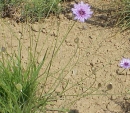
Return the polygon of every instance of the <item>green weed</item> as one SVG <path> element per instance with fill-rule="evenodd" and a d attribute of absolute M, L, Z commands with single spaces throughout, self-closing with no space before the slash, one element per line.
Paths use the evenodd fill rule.
<path fill-rule="evenodd" d="M 33 112 L 33 108 L 36 106 L 37 100 L 36 96 L 37 81 L 38 75 L 41 67 L 44 63 L 44 59 L 45 61 L 47 50 L 46 52 L 41 63 L 37 66 L 34 58 L 30 52 L 30 56 L 31 55 L 27 66 L 26 68 L 22 66 L 21 52 L 21 48 L 19 48 L 19 54 L 14 53 L 13 55 L 9 55 L 8 53 L 2 53 L 2 60 L 0 63 L 0 102 L 0 112 L 3 113 L 31 113 Z"/>
<path fill-rule="evenodd" d="M 119 3 L 119 7 L 118 16 L 119 20 L 118 18 L 118 23 L 116 24 L 121 25 L 121 27 L 124 31 L 125 30 L 130 28 L 130 1 L 128 0 L 121 0 Z"/>
<path fill-rule="evenodd" d="M 75 23 L 69 28 L 62 39 L 61 43 L 57 46 L 58 40 L 56 40 L 54 44 L 49 47 L 45 49 L 43 44 L 41 47 L 40 51 L 44 50 L 44 54 L 42 60 L 38 63 L 39 54 L 37 54 L 37 50 L 38 42 L 40 42 L 39 37 L 39 36 L 41 32 L 39 29 L 37 38 L 31 31 L 29 27 L 29 30 L 30 44 L 28 49 L 23 45 L 22 40 L 25 36 L 20 36 L 20 37 L 15 34 L 12 28 L 8 26 L 8 24 L 4 23 L 4 26 L 7 26 L 10 31 L 12 39 L 16 38 L 17 41 L 19 46 L 17 48 L 17 52 L 12 50 L 11 54 L 3 47 L 0 54 L 2 58 L 0 62 L 0 112 L 3 113 L 30 113 L 52 111 L 56 111 L 65 112 L 69 109 L 65 109 L 65 105 L 60 108 L 54 108 L 52 109 L 50 105 L 51 105 L 57 100 L 63 96 L 67 89 L 66 88 L 68 85 L 68 81 L 64 79 L 66 75 L 64 72 L 71 62 L 76 54 L 78 49 L 78 45 L 77 47 L 74 53 L 74 54 L 66 64 L 65 66 L 58 70 L 55 70 L 55 74 L 50 71 L 52 67 L 53 61 L 62 45 L 65 40 L 73 27 Z M 57 94 L 59 95 L 57 98 L 56 92 L 55 92 L 57 88 L 61 86 L 64 81 L 64 83 L 65 89 L 61 90 L 61 92 Z M 23 54 L 22 53 L 24 47 L 24 52 L 28 52 L 28 56 L 26 64 L 24 64 L 24 60 L 22 58 Z M 46 87 L 50 79 L 54 80 L 48 89 L 47 87 Z M 29 26 L 27 24 L 27 28 L 26 28 L 21 31 L 23 35 L 26 33 Z M 41 89 L 40 83 L 41 81 L 43 85 L 42 92 L 38 93 Z M 21 27 L 25 27 L 23 24 Z M 70 90 L 73 86 L 69 88 Z M 43 69 L 44 67 L 44 70 L 40 70 Z M 58 26 L 59 28 L 59 23 Z"/>
<path fill-rule="evenodd" d="M 58 5 L 60 2 L 60 0 L 43 0 L 45 1 L 41 0 L 36 1 L 38 0 L 33 0 L 30 2 L 26 3 L 23 11 L 23 16 L 25 16 L 25 15 L 31 19 L 35 20 L 33 21 L 38 21 L 40 19 L 44 17 L 45 18 L 46 16 L 47 18 L 50 13 L 52 14 L 53 13 L 57 14 L 55 13 L 59 13 L 59 12 L 61 8 L 61 7 L 58 6 Z"/>
<path fill-rule="evenodd" d="M 0 10 L 2 17 L 7 17 L 15 19 L 13 20 L 19 19 L 19 21 L 28 21 L 33 22 L 38 21 L 44 18 L 49 16 L 49 14 L 58 14 L 61 10 L 61 6 L 59 5 L 61 1 L 62 0 L 31 0 L 27 1 L 23 0 L 2 0 L 4 1 L 0 1 Z"/>

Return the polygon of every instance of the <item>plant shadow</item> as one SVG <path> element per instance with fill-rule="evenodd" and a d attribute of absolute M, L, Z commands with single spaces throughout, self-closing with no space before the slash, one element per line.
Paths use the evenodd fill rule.
<path fill-rule="evenodd" d="M 80 112 L 76 109 L 72 109 L 67 113 L 78 113 Z"/>
<path fill-rule="evenodd" d="M 91 19 L 86 21 L 86 23 L 93 25 L 104 27 L 114 27 L 116 24 L 118 19 L 117 16 L 116 9 L 112 8 L 106 9 L 101 9 L 94 7 L 92 7 L 92 9 L 94 13 L 94 14 Z"/>
<path fill-rule="evenodd" d="M 112 110 L 110 110 L 107 108 L 108 109 L 103 111 L 108 111 L 112 113 L 130 113 L 130 98 L 128 97 L 119 97 L 115 99 L 110 98 L 112 99 L 109 99 L 116 104 L 115 105 L 120 107 L 120 110 L 118 111 L 114 111 L 114 109 Z"/>

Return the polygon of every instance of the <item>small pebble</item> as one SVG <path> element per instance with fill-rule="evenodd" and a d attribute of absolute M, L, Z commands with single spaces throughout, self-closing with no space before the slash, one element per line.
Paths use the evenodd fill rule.
<path fill-rule="evenodd" d="M 78 70 L 77 69 L 73 69 L 72 71 L 72 75 L 74 75 L 74 76 L 78 74 Z"/>

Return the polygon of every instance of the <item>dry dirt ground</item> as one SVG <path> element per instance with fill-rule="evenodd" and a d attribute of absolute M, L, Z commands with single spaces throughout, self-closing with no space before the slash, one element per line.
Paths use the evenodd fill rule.
<path fill-rule="evenodd" d="M 49 78 L 46 87 L 47 91 L 51 85 L 56 77 L 60 75 L 60 71 L 54 74 L 56 70 L 63 69 L 68 62 L 70 63 L 67 67 L 62 74 L 63 75 L 61 81 L 60 86 L 55 90 L 55 94 L 57 94 L 57 100 L 54 105 L 50 106 L 54 108 L 65 106 L 70 107 L 71 110 L 70 113 L 130 113 L 129 93 L 130 83 L 130 70 L 124 70 L 119 67 L 119 62 L 123 57 L 130 58 L 130 49 L 129 30 L 121 33 L 119 28 L 110 26 L 110 23 L 106 24 L 108 21 L 103 18 L 97 18 L 96 12 L 92 18 L 88 21 L 84 23 L 76 22 L 71 31 L 70 31 L 53 61 L 50 73 L 54 75 Z M 28 54 L 27 49 L 30 48 L 30 39 L 32 39 L 32 47 L 35 47 L 36 42 L 38 43 L 37 48 L 37 54 L 41 53 L 40 54 L 38 59 L 38 63 L 41 61 L 46 49 L 49 48 L 50 52 L 48 55 L 48 59 L 50 59 L 52 51 L 57 39 L 56 49 L 59 46 L 71 25 L 75 22 L 70 17 L 69 19 L 65 16 L 61 14 L 58 19 L 54 17 L 51 17 L 44 22 L 31 24 L 21 23 L 18 24 L 13 21 L 8 19 L 0 20 L 0 46 L 5 48 L 11 54 L 13 50 L 17 51 L 18 45 L 18 39 L 20 39 L 23 45 L 22 54 L 23 61 L 26 63 Z M 100 9 L 107 6 L 111 2 L 100 0 L 89 0 L 85 2 L 87 2 L 94 7 L 98 7 Z M 64 93 L 67 96 L 58 97 L 58 93 L 64 89 L 64 82 L 69 81 L 67 88 L 71 87 L 73 84 L 77 84 L 72 88 Z M 73 95 L 78 95 L 82 93 L 81 98 Z M 73 103 L 69 103 L 76 99 L 78 100 Z M 53 113 L 53 111 L 48 111 L 48 113 Z M 35 38 L 39 37 L 38 42 Z M 44 72 L 45 67 L 43 67 L 42 70 Z M 97 14 L 101 16 L 103 14 Z M 40 52 L 41 47 L 42 51 Z M 71 61 L 70 60 L 73 57 Z M 42 82 L 41 80 L 41 86 Z M 42 85 L 41 89 L 42 90 Z"/>

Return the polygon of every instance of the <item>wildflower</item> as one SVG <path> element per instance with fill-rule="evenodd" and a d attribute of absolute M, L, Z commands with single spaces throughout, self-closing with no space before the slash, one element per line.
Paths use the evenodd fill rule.
<path fill-rule="evenodd" d="M 120 66 L 123 68 L 129 69 L 130 67 L 130 59 L 123 58 L 120 63 Z"/>
<path fill-rule="evenodd" d="M 89 4 L 85 4 L 81 1 L 82 2 L 78 4 L 74 4 L 74 8 L 71 9 L 73 13 L 75 16 L 75 18 L 73 19 L 80 20 L 78 21 L 83 22 L 89 18 L 90 18 L 93 12 L 90 10 L 90 8 Z"/>

